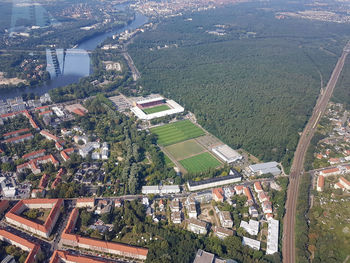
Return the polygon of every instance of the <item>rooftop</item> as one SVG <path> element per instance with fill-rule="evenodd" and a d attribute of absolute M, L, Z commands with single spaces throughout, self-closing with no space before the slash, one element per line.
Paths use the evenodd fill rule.
<path fill-rule="evenodd" d="M 211 183 L 224 181 L 234 179 L 239 178 L 242 176 L 235 170 L 233 170 L 235 174 L 233 175 L 229 175 L 220 177 L 216 177 L 204 180 L 198 181 L 189 181 L 188 183 L 190 187 L 192 187 L 207 184 Z"/>

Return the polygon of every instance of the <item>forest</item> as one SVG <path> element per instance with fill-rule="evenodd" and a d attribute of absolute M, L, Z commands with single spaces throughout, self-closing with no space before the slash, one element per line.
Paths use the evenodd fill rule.
<path fill-rule="evenodd" d="M 235 148 L 243 148 L 264 161 L 272 160 L 281 161 L 287 173 L 301 132 L 309 117 L 320 90 L 321 80 L 326 83 L 345 43 L 345 37 L 348 33 L 345 25 L 287 18 L 278 20 L 274 17 L 274 13 L 257 7 L 246 4 L 189 14 L 165 20 L 154 29 L 136 38 L 129 51 L 142 75 L 140 83 L 144 89 L 153 92 L 158 92 L 177 101 L 196 115 L 199 123 L 226 143 Z M 219 29 L 226 34 L 222 36 L 207 33 Z"/>
<path fill-rule="evenodd" d="M 350 84 L 350 61 L 349 57 L 347 57 L 341 74 L 338 80 L 336 87 L 335 87 L 332 100 L 337 103 L 341 103 L 344 104 L 346 109 L 350 109 L 350 88 L 349 90 Z"/>

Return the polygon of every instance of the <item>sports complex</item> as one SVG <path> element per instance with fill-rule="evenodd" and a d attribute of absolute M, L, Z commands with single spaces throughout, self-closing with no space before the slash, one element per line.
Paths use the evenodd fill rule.
<path fill-rule="evenodd" d="M 157 135 L 158 144 L 162 147 L 164 152 L 171 160 L 175 160 L 176 165 L 181 165 L 187 172 L 194 173 L 199 173 L 207 171 L 209 169 L 214 169 L 222 165 L 222 162 L 217 158 L 205 147 L 196 139 L 200 138 L 204 138 L 207 136 L 205 131 L 200 127 L 188 120 L 183 120 L 172 123 L 156 127 L 150 129 L 151 132 Z"/>

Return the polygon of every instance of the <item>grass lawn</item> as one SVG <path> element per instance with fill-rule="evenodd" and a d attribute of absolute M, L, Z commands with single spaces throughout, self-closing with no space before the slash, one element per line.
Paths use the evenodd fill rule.
<path fill-rule="evenodd" d="M 160 105 L 158 106 L 157 106 L 149 108 L 143 109 L 143 111 L 147 114 L 151 114 L 167 110 L 168 110 L 171 108 L 167 105 Z"/>
<path fill-rule="evenodd" d="M 210 168 L 215 168 L 222 164 L 209 153 L 205 151 L 205 153 L 200 154 L 180 161 L 181 165 L 189 172 L 194 173 L 204 172 Z"/>
<path fill-rule="evenodd" d="M 190 140 L 186 141 L 171 145 L 166 147 L 166 150 L 177 160 L 181 160 L 189 157 L 193 155 L 198 154 L 204 151 L 204 148 L 200 145 L 194 140 Z"/>
<path fill-rule="evenodd" d="M 203 130 L 188 120 L 183 120 L 185 121 L 180 121 L 173 123 L 157 127 L 151 129 L 151 132 L 156 134 L 158 137 L 158 143 L 164 146 L 166 146 L 201 136 L 205 134 Z"/>

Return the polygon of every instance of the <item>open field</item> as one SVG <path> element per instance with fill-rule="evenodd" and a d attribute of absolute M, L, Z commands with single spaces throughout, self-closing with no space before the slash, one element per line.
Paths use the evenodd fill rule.
<path fill-rule="evenodd" d="M 157 106 L 149 108 L 143 109 L 143 111 L 147 114 L 151 114 L 167 110 L 168 110 L 171 108 L 167 105 L 160 105 L 158 106 Z"/>
<path fill-rule="evenodd" d="M 209 169 L 210 168 L 215 168 L 222 164 L 209 153 L 205 151 L 205 153 L 200 154 L 180 161 L 181 165 L 189 172 L 192 173 L 196 173 L 203 172 Z"/>
<path fill-rule="evenodd" d="M 179 160 L 187 158 L 193 155 L 199 154 L 200 153 L 204 151 L 204 148 L 198 144 L 195 140 L 190 140 L 171 145 L 166 147 L 167 151 L 176 159 Z"/>
<path fill-rule="evenodd" d="M 166 146 L 201 136 L 205 134 L 203 130 L 195 125 L 191 122 L 188 120 L 183 120 L 185 121 L 180 121 L 173 123 L 157 127 L 151 129 L 151 132 L 157 135 L 158 137 L 158 144 L 165 146 Z"/>

